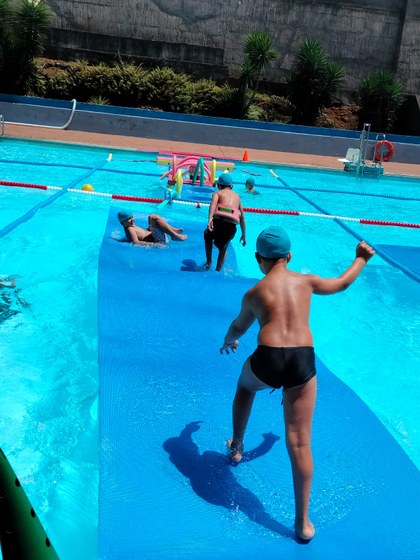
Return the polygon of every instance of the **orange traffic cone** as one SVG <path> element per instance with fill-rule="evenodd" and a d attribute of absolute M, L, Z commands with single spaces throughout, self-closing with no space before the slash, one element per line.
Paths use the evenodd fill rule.
<path fill-rule="evenodd" d="M 242 161 L 247 162 L 249 161 L 248 153 L 248 149 L 247 151 L 246 149 L 243 155 Z"/>

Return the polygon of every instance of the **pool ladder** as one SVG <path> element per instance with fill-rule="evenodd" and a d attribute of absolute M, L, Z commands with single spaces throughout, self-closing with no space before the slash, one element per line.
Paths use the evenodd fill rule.
<path fill-rule="evenodd" d="M 360 135 L 359 152 L 356 165 L 356 173 L 357 175 L 376 171 L 378 175 L 382 170 L 382 157 L 378 162 L 373 159 L 371 164 L 367 164 L 367 152 L 368 148 L 371 125 L 370 123 L 364 123 L 363 128 Z M 377 134 L 375 144 L 380 140 L 385 140 L 385 134 Z"/>

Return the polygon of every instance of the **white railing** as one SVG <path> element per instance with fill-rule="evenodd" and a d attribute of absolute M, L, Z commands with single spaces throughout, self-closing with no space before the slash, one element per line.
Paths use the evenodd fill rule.
<path fill-rule="evenodd" d="M 73 118 L 76 109 L 76 105 L 77 103 L 76 99 L 73 99 L 72 102 L 73 103 L 71 111 L 69 118 L 66 123 L 62 126 L 44 125 L 19 122 L 8 121 L 4 121 L 4 123 L 9 124 L 16 125 L 29 126 L 45 128 L 49 128 L 53 129 L 64 130 L 69 126 Z"/>

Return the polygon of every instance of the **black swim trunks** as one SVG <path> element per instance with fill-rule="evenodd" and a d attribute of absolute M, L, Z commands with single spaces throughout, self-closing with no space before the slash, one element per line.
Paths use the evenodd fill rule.
<path fill-rule="evenodd" d="M 263 382 L 272 387 L 277 389 L 283 386 L 286 389 L 303 384 L 316 375 L 314 348 L 310 346 L 294 347 L 272 347 L 259 345 L 250 358 L 251 369 L 255 376 Z"/>
<path fill-rule="evenodd" d="M 155 243 L 155 240 L 152 233 L 151 233 L 147 235 L 147 236 L 143 238 L 142 242 L 149 243 Z"/>
<path fill-rule="evenodd" d="M 213 220 L 213 231 L 211 231 L 207 228 L 204 233 L 205 240 L 209 240 L 214 241 L 215 246 L 220 250 L 225 248 L 234 237 L 236 233 L 237 226 L 235 223 L 215 217 Z"/>

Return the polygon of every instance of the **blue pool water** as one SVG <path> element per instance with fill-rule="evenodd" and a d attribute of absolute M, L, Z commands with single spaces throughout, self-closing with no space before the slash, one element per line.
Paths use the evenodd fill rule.
<path fill-rule="evenodd" d="M 0 187 L 0 230 L 17 221 L 16 227 L 1 238 L 0 273 L 18 275 L 18 286 L 12 297 L 15 313 L 1 323 L 1 353 L 5 374 L 0 379 L 0 424 L 3 436 L 1 443 L 62 559 L 96 558 L 98 477 L 98 426 L 97 422 L 98 378 L 97 274 L 98 258 L 111 203 L 109 198 L 68 192 L 20 224 L 21 218 L 33 207 L 53 197 L 56 192 Z M 398 268 L 376 255 L 350 290 L 329 298 L 314 298 L 311 320 L 317 353 L 324 363 L 366 403 L 418 467 L 420 463 L 420 433 L 417 422 L 420 387 L 418 376 L 420 357 L 418 342 L 420 286 Z M 269 165 L 237 163 L 233 179 L 246 207 L 286 209 L 319 213 L 308 201 L 283 186 L 289 184 L 332 215 L 405 222 L 419 222 L 420 210 L 419 180 L 388 178 L 360 180 L 338 173 L 273 166 L 283 183 L 271 175 Z M 105 163 L 111 150 L 12 140 L 0 140 L 0 180 L 80 187 L 85 181 L 93 185 L 96 192 L 162 197 L 161 168 L 154 163 L 155 154 L 114 150 L 112 161 Z M 236 238 L 233 244 L 240 277 L 257 278 L 261 277 L 253 256 L 255 237 L 264 226 L 274 223 L 283 225 L 290 233 L 293 242 L 291 267 L 299 271 L 335 276 L 351 263 L 357 239 L 331 219 L 303 216 L 282 216 L 248 213 L 247 218 L 249 246 L 242 248 Z M 355 234 L 375 245 L 420 247 L 420 229 L 372 226 L 348 222 Z M 207 208 L 173 205 L 158 210 L 169 220 L 184 225 L 206 223 Z M 259 197 L 245 194 L 243 185 L 249 172 L 255 173 Z M 145 213 L 156 211 L 156 205 L 112 201 L 113 206 L 141 209 Z M 104 163 L 103 168 L 86 177 L 91 170 Z M 224 334 L 226 319 L 220 327 L 220 337 Z M 228 266 L 223 275 L 232 275 Z M 162 290 L 167 288 L 162 277 Z"/>

